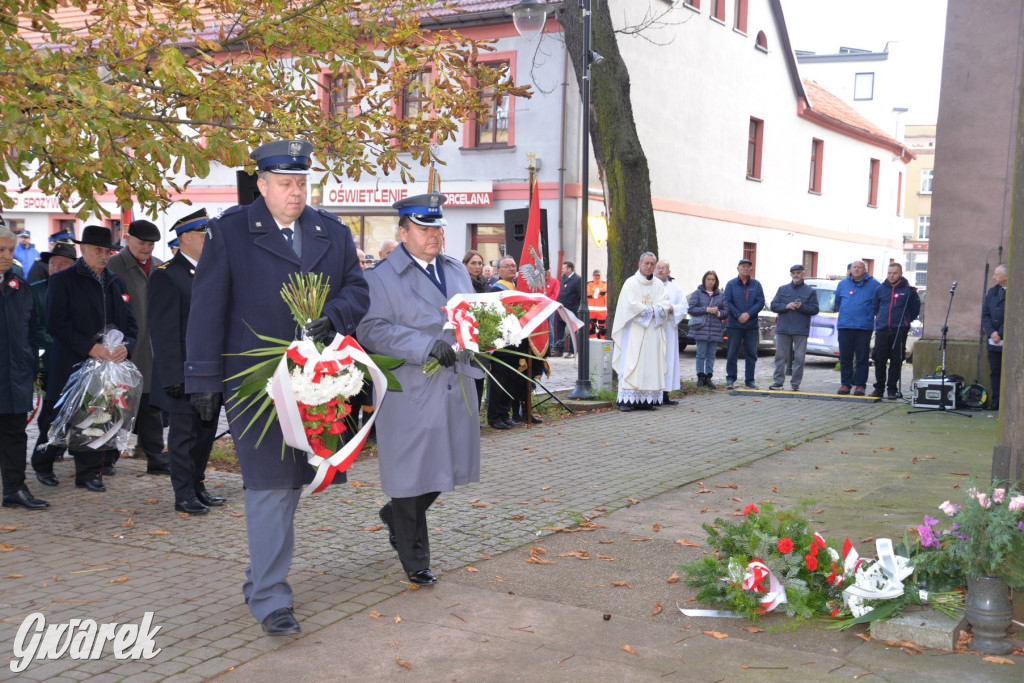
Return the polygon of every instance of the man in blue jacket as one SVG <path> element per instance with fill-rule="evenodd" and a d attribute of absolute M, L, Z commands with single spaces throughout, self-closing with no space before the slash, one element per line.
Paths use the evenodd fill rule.
<path fill-rule="evenodd" d="M 769 390 L 778 390 L 784 387 L 786 368 L 792 363 L 791 384 L 793 391 L 798 391 L 802 380 L 804 363 L 811 318 L 819 312 L 819 308 L 817 296 L 813 288 L 803 282 L 805 270 L 803 264 L 796 264 L 790 268 L 791 283 L 780 287 L 770 305 L 770 310 L 778 314 L 778 320 L 775 332 L 776 352 L 774 378 Z"/>
<path fill-rule="evenodd" d="M 874 296 L 875 326 L 875 343 L 873 357 L 875 364 L 875 382 L 872 397 L 881 398 L 884 390 L 887 399 L 894 400 L 898 398 L 902 364 L 905 357 L 905 346 L 910 323 L 916 319 L 920 312 L 920 299 L 915 288 L 903 276 L 902 265 L 892 262 L 888 267 L 886 280 L 876 288 Z"/>
<path fill-rule="evenodd" d="M 838 284 L 834 301 L 838 312 L 837 324 L 840 358 L 841 386 L 837 393 L 843 395 L 850 394 L 852 386 L 854 395 L 863 397 L 869 369 L 868 359 L 874 320 L 874 295 L 879 283 L 868 274 L 864 261 L 859 260 L 852 262 L 849 276 Z"/>
<path fill-rule="evenodd" d="M 745 387 L 751 389 L 757 389 L 754 379 L 759 337 L 758 313 L 766 306 L 762 285 L 751 276 L 752 262 L 746 258 L 739 260 L 737 268 L 738 276 L 727 283 L 725 290 L 725 297 L 728 307 L 727 331 L 728 341 L 726 372 L 726 388 L 732 389 L 737 379 L 737 363 L 740 345 L 743 345 L 745 356 Z"/>
<path fill-rule="evenodd" d="M 201 259 L 196 268 L 186 334 L 185 391 L 202 421 L 214 420 L 219 413 L 222 394 L 231 397 L 240 381 L 230 379 L 260 360 L 238 354 L 264 345 L 255 334 L 294 340 L 300 331 L 279 292 L 291 274 L 318 273 L 330 282 L 322 317 L 304 325 L 306 335 L 316 341 L 332 338 L 335 332 L 351 336 L 368 308 L 369 296 L 350 231 L 335 215 L 306 206 L 307 184 L 313 146 L 302 140 L 281 140 L 264 144 L 249 155 L 257 163 L 259 196 L 252 204 L 233 207 L 208 223 Z M 227 413 L 246 491 L 244 500 L 250 560 L 242 590 L 250 611 L 269 636 L 295 635 L 301 629 L 293 614 L 292 590 L 287 580 L 294 547 L 294 517 L 303 485 L 312 482 L 314 472 L 304 452 L 283 446 L 280 425 L 273 423 L 260 441 L 260 428 L 246 429 L 256 408 L 228 402 Z"/>
<path fill-rule="evenodd" d="M 7 227 L 0 227 L 0 342 L 4 351 L 0 355 L 0 375 L 4 380 L 0 385 L 0 477 L 2 481 L 2 507 L 23 507 L 31 510 L 42 509 L 48 506 L 46 502 L 33 497 L 25 484 L 27 436 L 26 432 L 27 414 L 31 411 L 33 402 L 33 385 L 38 369 L 38 360 L 35 346 L 36 326 L 32 296 L 27 281 L 13 273 L 15 237 Z"/>

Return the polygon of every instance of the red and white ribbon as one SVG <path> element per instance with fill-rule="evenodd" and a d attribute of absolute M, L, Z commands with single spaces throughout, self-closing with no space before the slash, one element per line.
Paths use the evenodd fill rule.
<path fill-rule="evenodd" d="M 291 388 L 291 379 L 288 369 L 288 357 L 303 367 L 303 373 L 310 376 L 313 382 L 318 382 L 321 375 L 329 372 L 331 368 L 337 368 L 356 362 L 363 363 L 372 378 L 376 404 L 380 404 L 387 392 L 387 380 L 385 375 L 353 337 L 337 334 L 321 354 L 310 340 L 294 341 L 282 357 L 270 383 L 270 395 L 274 402 L 285 443 L 289 446 L 306 452 L 308 461 L 316 470 L 313 481 L 303 489 L 303 496 L 323 491 L 332 481 L 336 473 L 346 471 L 361 450 L 376 419 L 377 411 L 373 412 L 358 433 L 339 450 L 326 458 L 315 454 L 304 429 L 298 407 L 298 403 Z"/>
<path fill-rule="evenodd" d="M 573 334 L 582 326 L 582 321 L 559 303 L 540 293 L 528 293 L 508 290 L 509 291 L 474 294 L 458 294 L 452 297 L 444 309 L 448 317 L 445 329 L 454 329 L 459 347 L 479 351 L 476 320 L 468 310 L 470 305 L 479 304 L 498 303 L 502 305 L 519 305 L 526 309 L 526 313 L 518 320 L 524 334 L 527 338 L 553 314 L 557 313 Z M 576 335 L 571 334 L 572 342 L 575 350 Z"/>
<path fill-rule="evenodd" d="M 765 593 L 760 603 L 764 606 L 764 611 L 772 611 L 780 604 L 787 602 L 785 589 L 775 576 L 761 560 L 753 559 L 747 566 L 741 585 L 742 590 Z M 768 586 L 763 585 L 767 579 Z"/>

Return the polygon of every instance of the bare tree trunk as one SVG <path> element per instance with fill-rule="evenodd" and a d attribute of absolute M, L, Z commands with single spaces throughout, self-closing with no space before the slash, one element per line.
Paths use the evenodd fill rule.
<path fill-rule="evenodd" d="M 637 133 L 631 105 L 629 74 L 618 48 L 607 0 L 592 0 L 592 49 L 604 57 L 602 63 L 591 66 L 591 102 L 590 115 L 591 137 L 596 161 L 605 190 L 608 230 L 609 269 L 608 278 L 608 330 L 612 328 L 615 305 L 622 282 L 634 273 L 641 253 L 645 251 L 658 252 L 657 236 L 650 191 L 650 180 L 648 164 Z M 582 50 L 582 10 L 576 2 L 568 2 L 559 18 L 564 30 L 566 44 L 580 87 L 585 66 Z M 590 273 L 580 273 L 585 281 Z M 586 235 L 581 248 L 586 248 Z"/>

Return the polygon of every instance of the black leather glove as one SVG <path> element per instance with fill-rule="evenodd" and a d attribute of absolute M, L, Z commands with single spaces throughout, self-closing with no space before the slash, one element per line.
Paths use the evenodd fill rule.
<path fill-rule="evenodd" d="M 456 361 L 456 354 L 451 345 L 441 340 L 436 340 L 429 354 L 429 355 L 434 358 L 444 367 L 450 367 L 454 365 Z"/>
<path fill-rule="evenodd" d="M 164 391 L 167 396 L 173 399 L 179 399 L 185 396 L 184 384 L 177 384 L 172 386 L 164 387 Z"/>
<path fill-rule="evenodd" d="M 335 331 L 333 324 L 328 317 L 323 316 L 304 325 L 304 330 L 308 338 L 315 342 L 323 342 L 329 338 Z"/>
<path fill-rule="evenodd" d="M 189 396 L 189 401 L 191 405 L 198 413 L 202 421 L 209 421 L 215 418 L 220 407 L 221 393 L 207 392 L 201 393 L 194 393 Z"/>

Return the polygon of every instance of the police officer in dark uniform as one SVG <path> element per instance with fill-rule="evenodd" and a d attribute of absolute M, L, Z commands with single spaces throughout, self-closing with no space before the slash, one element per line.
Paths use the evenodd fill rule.
<path fill-rule="evenodd" d="M 159 266 L 150 276 L 148 289 L 149 303 L 148 309 L 150 334 L 154 353 L 152 371 L 151 404 L 169 413 L 168 451 L 171 479 L 175 497 L 174 510 L 192 515 L 205 514 L 211 506 L 223 506 L 225 498 L 209 494 L 204 484 L 205 472 L 218 426 L 217 416 L 203 421 L 185 397 L 184 363 L 186 355 L 186 332 L 191 305 L 193 277 L 203 248 L 208 218 L 205 208 L 177 220 L 172 229 L 178 237 L 179 251 L 171 260 Z"/>
<path fill-rule="evenodd" d="M 203 420 L 215 419 L 222 394 L 230 398 L 240 381 L 228 379 L 261 360 L 235 355 L 265 345 L 255 334 L 294 340 L 299 330 L 279 292 L 291 274 L 314 272 L 329 278 L 329 291 L 322 317 L 305 325 L 306 333 L 317 341 L 335 334 L 352 334 L 368 308 L 368 291 L 349 229 L 332 214 L 305 206 L 312 145 L 299 139 L 267 143 L 250 153 L 260 172 L 257 186 L 261 195 L 250 205 L 233 207 L 209 222 L 203 253 L 193 281 L 193 297 L 186 335 L 185 392 Z M 292 590 L 286 579 L 294 547 L 293 519 L 303 485 L 312 481 L 313 471 L 304 452 L 282 447 L 282 433 L 275 422 L 260 440 L 260 428 L 246 430 L 255 409 L 243 410 L 228 402 L 227 413 L 243 477 L 250 560 L 242 590 L 251 612 L 269 636 L 296 634 L 300 628 L 292 613 Z"/>

